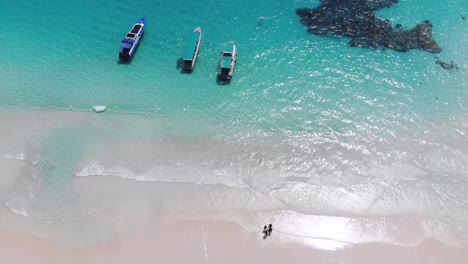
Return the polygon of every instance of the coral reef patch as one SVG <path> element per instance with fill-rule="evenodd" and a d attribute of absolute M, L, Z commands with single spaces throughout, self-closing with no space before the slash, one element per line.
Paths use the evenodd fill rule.
<path fill-rule="evenodd" d="M 388 20 L 380 19 L 375 16 L 374 12 L 379 9 L 389 7 L 399 0 L 321 0 L 321 4 L 315 8 L 300 8 L 295 11 L 300 18 L 301 23 L 307 26 L 308 32 L 316 35 L 335 36 L 343 36 L 352 38 L 348 43 L 352 46 L 359 46 L 369 48 L 374 48 L 381 46 L 393 49 L 402 52 L 406 52 L 411 49 L 419 49 L 435 53 L 439 53 L 442 49 L 432 37 L 432 23 L 426 20 L 417 25 L 413 28 L 408 30 L 403 30 L 401 23 L 394 29 Z"/>

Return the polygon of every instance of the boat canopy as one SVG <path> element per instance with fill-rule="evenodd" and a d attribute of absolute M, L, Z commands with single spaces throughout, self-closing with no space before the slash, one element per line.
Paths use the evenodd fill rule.
<path fill-rule="evenodd" d="M 191 36 L 190 35 L 190 39 L 188 42 L 183 54 L 183 60 L 192 60 L 194 56 L 194 54 L 198 44 L 199 34 L 201 33 L 197 32 L 193 32 Z"/>
<path fill-rule="evenodd" d="M 125 38 L 125 39 L 121 41 L 121 48 L 131 48 L 131 46 L 132 46 L 134 42 L 133 39 L 127 38 Z"/>
<path fill-rule="evenodd" d="M 132 28 L 131 33 L 135 33 L 134 34 L 140 33 L 139 32 L 142 26 L 137 24 L 138 25 L 134 25 L 133 30 Z"/>

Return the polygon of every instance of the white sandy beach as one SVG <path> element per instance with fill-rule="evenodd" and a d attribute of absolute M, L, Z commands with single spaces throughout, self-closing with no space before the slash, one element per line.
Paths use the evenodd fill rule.
<path fill-rule="evenodd" d="M 421 170 L 401 163 L 396 157 L 382 169 L 363 166 L 362 171 L 370 175 L 377 173 L 378 178 L 350 177 L 343 187 L 344 178 L 317 177 L 306 171 L 312 180 L 289 176 L 289 170 L 277 165 L 277 156 L 290 158 L 292 162 L 309 157 L 301 149 L 301 139 L 279 146 L 269 144 L 277 139 L 273 136 L 264 136 L 258 144 L 255 138 L 229 142 L 204 138 L 188 138 L 184 136 L 165 136 L 158 124 L 151 123 L 152 117 L 132 122 L 131 117 L 108 112 L 99 115 L 92 112 L 48 111 L 7 111 L 0 113 L 0 122 L 9 126 L 1 126 L 0 152 L 0 254 L 7 263 L 271 263 L 466 263 L 468 255 L 464 210 L 464 181 L 453 183 L 442 178 L 421 179 Z M 460 146 L 457 151 L 451 152 L 445 148 L 425 151 L 421 154 L 403 153 L 403 158 L 416 158 L 423 168 L 446 169 L 463 176 L 465 146 Z M 467 122 L 449 123 L 448 129 L 462 136 Z M 275 224 L 272 236 L 263 241 L 260 231 L 268 223 Z M 144 137 L 146 131 L 134 131 L 131 124 L 146 129 L 158 128 L 156 137 Z M 320 149 L 324 157 L 332 156 L 333 148 L 319 144 L 308 147 Z M 347 172 L 345 166 L 333 169 Z M 418 144 L 409 140 L 401 144 Z M 379 150 L 384 154 L 388 145 Z M 431 162 L 440 156 L 446 158 Z"/>
<path fill-rule="evenodd" d="M 235 224 L 225 222 L 201 221 L 178 221 L 155 231 L 135 230 L 129 230 L 117 238 L 98 244 L 82 248 L 64 248 L 50 241 L 27 235 L 1 230 L 0 235 L 0 253 L 4 262 L 21 264 L 38 263 L 50 264 L 77 263 L 99 264 L 105 263 L 223 263 L 351 263 L 370 264 L 374 263 L 429 264 L 464 264 L 468 258 L 468 248 L 455 248 L 430 240 L 425 241 L 415 247 L 404 247 L 378 243 L 363 244 L 336 250 L 323 250 L 311 248 L 299 244 L 277 243 L 274 231 L 271 237 L 263 240 L 260 233 L 247 232 Z"/>
<path fill-rule="evenodd" d="M 193 203 L 193 212 L 187 214 L 185 210 L 165 209 L 152 210 L 153 205 L 147 203 L 149 195 L 147 190 L 151 189 L 160 195 L 175 189 L 169 184 L 159 186 L 155 183 L 136 182 L 128 179 L 97 177 L 77 177 L 73 182 L 74 189 L 79 195 L 97 203 L 95 207 L 99 208 L 97 197 L 109 201 L 113 200 L 116 204 L 78 221 L 83 223 L 68 222 L 61 224 L 44 224 L 32 220 L 28 217 L 5 211 L 0 215 L 0 254 L 6 263 L 30 264 L 77 263 L 99 264 L 104 263 L 282 263 L 356 263 L 364 264 L 379 263 L 437 264 L 441 263 L 462 264 L 468 259 L 468 248 L 451 246 L 432 239 L 426 239 L 413 246 L 401 246 L 385 243 L 363 243 L 355 244 L 323 239 L 313 239 L 294 236 L 284 233 L 286 225 L 302 228 L 323 229 L 322 234 L 341 232 L 344 238 L 348 235 L 340 221 L 309 226 L 293 217 L 279 217 L 282 212 L 230 213 L 218 214 L 202 210 L 208 205 Z M 200 198 L 201 193 L 214 194 L 213 189 L 199 189 L 195 186 L 178 186 L 178 192 L 184 192 L 189 196 Z M 273 214 L 274 227 L 272 236 L 263 241 L 261 232 L 262 224 L 266 224 Z M 3 161 L 3 165 L 10 164 L 8 173 L 14 174 L 28 167 L 15 160 Z M 419 228 L 402 221 L 400 228 L 409 233 L 420 233 Z M 172 208 L 178 203 L 184 204 L 184 194 L 172 194 L 175 200 Z M 3 179 L 3 189 L 11 187 L 15 179 Z M 226 219 L 226 214 L 246 226 L 244 227 L 233 222 L 215 219 Z M 349 234 L 355 228 L 348 221 Z M 380 232 L 377 228 L 366 233 Z M 229 190 L 222 195 L 229 196 Z M 4 165 L 2 171 L 7 172 Z"/>

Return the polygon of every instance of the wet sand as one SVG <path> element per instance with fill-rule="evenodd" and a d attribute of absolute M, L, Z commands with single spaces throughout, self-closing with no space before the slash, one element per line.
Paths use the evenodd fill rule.
<path fill-rule="evenodd" d="M 24 263 L 91 263 L 204 263 L 358 263 L 362 264 L 371 263 L 406 263 L 411 264 L 422 263 L 426 264 L 435 263 L 465 263 L 468 258 L 468 248 L 457 248 L 445 245 L 433 240 L 426 240 L 415 247 L 404 247 L 380 243 L 360 244 L 337 250 L 321 250 L 294 243 L 279 243 L 277 239 L 282 234 L 275 234 L 274 229 L 272 236 L 264 240 L 261 233 L 247 232 L 236 224 L 220 221 L 179 221 L 168 224 L 157 230 L 128 230 L 112 240 L 89 246 L 78 248 L 63 247 L 56 243 L 43 239 L 27 235 L 4 230 L 0 230 L 0 252 L 2 262 L 23 264 Z"/>

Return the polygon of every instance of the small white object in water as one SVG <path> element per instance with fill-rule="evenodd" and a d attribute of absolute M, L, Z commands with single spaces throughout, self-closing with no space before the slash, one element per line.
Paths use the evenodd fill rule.
<path fill-rule="evenodd" d="M 107 107 L 106 105 L 95 105 L 94 107 L 93 105 L 93 109 L 96 113 L 100 113 L 105 111 Z"/>

